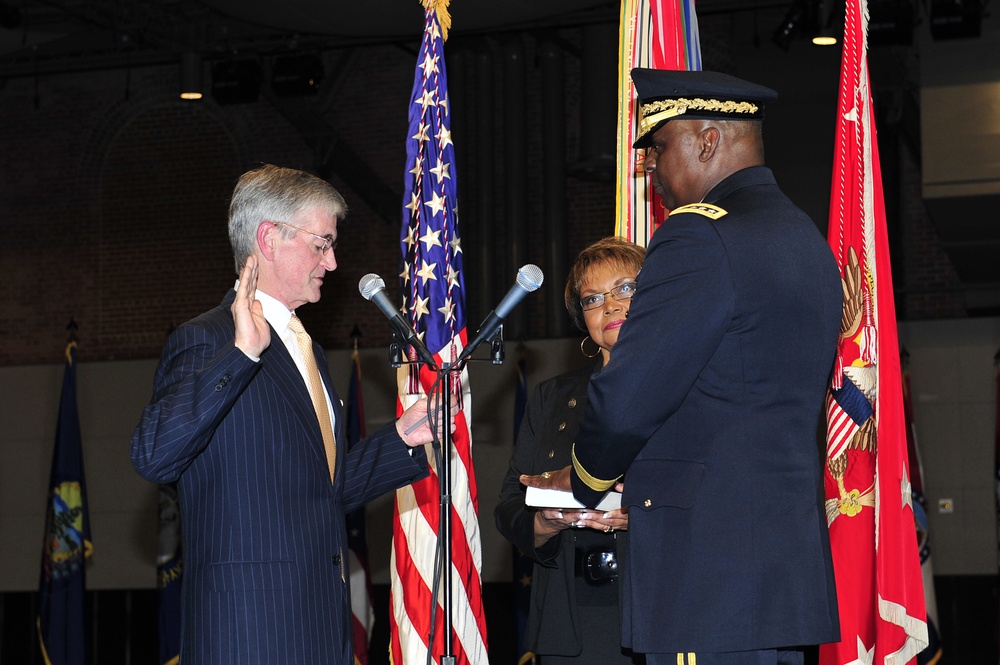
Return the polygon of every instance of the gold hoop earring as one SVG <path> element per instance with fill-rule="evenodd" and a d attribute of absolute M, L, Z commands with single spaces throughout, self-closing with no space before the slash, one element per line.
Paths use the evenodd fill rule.
<path fill-rule="evenodd" d="M 598 356 L 601 352 L 601 347 L 594 342 L 597 347 L 596 351 L 592 354 L 587 354 L 584 347 L 587 341 L 593 339 L 589 336 L 585 336 L 581 341 L 580 346 L 581 353 L 588 358 L 594 358 Z"/>

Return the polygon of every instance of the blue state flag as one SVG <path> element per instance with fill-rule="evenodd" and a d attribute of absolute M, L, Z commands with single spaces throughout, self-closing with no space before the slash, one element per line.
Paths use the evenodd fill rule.
<path fill-rule="evenodd" d="M 179 499 L 174 485 L 160 484 L 159 489 L 158 512 L 158 550 L 157 561 L 159 660 L 160 665 L 177 665 L 180 656 L 181 616 L 182 611 L 181 598 L 181 590 L 183 567 L 182 529 L 181 524 Z"/>
<path fill-rule="evenodd" d="M 350 565 L 352 624 L 354 648 L 354 665 L 368 665 L 370 640 L 374 622 L 374 613 L 366 533 L 366 508 L 362 506 L 346 516 Z M 364 409 L 361 388 L 361 376 L 360 355 L 356 347 L 352 355 L 352 364 L 345 415 L 345 427 L 348 437 L 348 450 L 365 437 Z"/>
<path fill-rule="evenodd" d="M 76 342 L 69 342 L 66 351 L 66 360 L 48 494 L 40 580 L 38 613 L 36 624 L 45 665 L 89 665 L 90 651 L 88 641 L 85 581 L 85 563 L 92 550 L 82 454 L 82 446 L 76 395 Z"/>

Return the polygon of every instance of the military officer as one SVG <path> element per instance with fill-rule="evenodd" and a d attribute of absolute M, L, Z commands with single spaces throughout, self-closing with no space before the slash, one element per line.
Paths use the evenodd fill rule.
<path fill-rule="evenodd" d="M 821 501 L 821 467 L 817 438 L 840 325 L 842 299 L 839 273 L 829 247 L 812 220 L 782 193 L 764 162 L 762 123 L 765 106 L 778 98 L 771 89 L 716 72 L 636 69 L 631 73 L 643 111 L 635 146 L 646 149 L 644 167 L 671 214 L 651 240 L 629 315 L 607 367 L 590 382 L 588 407 L 575 443 L 571 466 L 548 476 L 524 477 L 525 484 L 572 488 L 577 498 L 591 507 L 619 482 L 631 522 L 624 548 L 620 543 L 623 645 L 646 654 L 649 665 L 792 665 L 804 662 L 805 646 L 839 640 L 839 621 L 825 513 Z"/>

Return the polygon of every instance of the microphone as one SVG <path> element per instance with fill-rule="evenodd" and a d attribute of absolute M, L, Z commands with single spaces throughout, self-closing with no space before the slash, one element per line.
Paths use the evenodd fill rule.
<path fill-rule="evenodd" d="M 385 290 L 385 282 L 378 274 L 370 273 L 361 278 L 359 285 L 359 291 L 364 298 L 373 302 L 390 322 L 396 332 L 412 346 L 423 361 L 431 367 L 436 367 L 436 362 L 433 356 L 409 324 L 390 300 Z"/>
<path fill-rule="evenodd" d="M 542 285 L 544 278 L 543 272 L 538 266 L 531 264 L 526 264 L 518 270 L 515 284 L 511 288 L 499 304 L 487 317 L 477 332 L 473 341 L 465 347 L 456 362 L 460 362 L 471 356 L 472 352 L 483 342 L 493 337 L 501 327 L 504 320 L 518 303 L 528 294 L 536 290 Z"/>

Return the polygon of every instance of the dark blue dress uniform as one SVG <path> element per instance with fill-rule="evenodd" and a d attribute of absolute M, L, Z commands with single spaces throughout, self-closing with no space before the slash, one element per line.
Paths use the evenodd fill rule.
<path fill-rule="evenodd" d="M 755 166 L 728 177 L 709 194 L 705 212 L 676 212 L 653 236 L 629 315 L 607 367 L 590 385 L 590 405 L 575 444 L 575 459 L 585 478 L 612 480 L 624 475 L 623 504 L 630 508 L 629 549 L 623 562 L 623 644 L 641 652 L 738 651 L 820 643 L 839 639 L 838 617 L 825 514 L 820 502 L 821 468 L 817 440 L 841 317 L 840 279 L 832 254 L 813 223 L 779 191 L 768 168 Z M 573 474 L 576 497 L 592 506 L 605 494 Z"/>
<path fill-rule="evenodd" d="M 834 360 L 841 315 L 841 283 L 832 253 L 813 222 L 780 191 L 769 168 L 757 165 L 737 171 L 714 186 L 701 203 L 676 209 L 652 238 L 628 317 L 608 365 L 590 384 L 588 410 L 576 440 L 571 481 L 577 499 L 593 506 L 618 478 L 624 479 L 623 505 L 629 508 L 630 526 L 621 558 L 623 644 L 645 654 L 667 654 L 659 662 L 733 663 L 766 662 L 749 653 L 839 640 L 839 624 L 826 518 L 822 504 L 819 435 L 824 414 L 824 397 Z M 704 101 L 706 90 L 678 90 L 677 98 Z"/>
<path fill-rule="evenodd" d="M 525 506 L 525 487 L 519 480 L 521 474 L 533 475 L 566 467 L 570 462 L 570 452 L 587 405 L 587 390 L 590 379 L 599 373 L 600 363 L 587 365 L 540 383 L 527 407 L 518 435 L 516 446 L 494 513 L 497 529 L 534 563 L 525 646 L 548 662 L 554 656 L 577 658 L 573 662 L 601 665 L 639 663 L 620 649 L 616 538 L 620 533 L 605 533 L 589 529 L 570 529 L 559 532 L 539 548 L 534 547 L 535 509 Z"/>

